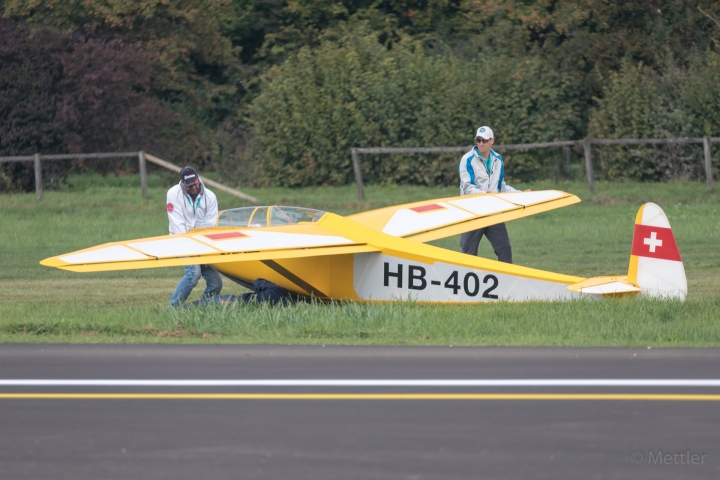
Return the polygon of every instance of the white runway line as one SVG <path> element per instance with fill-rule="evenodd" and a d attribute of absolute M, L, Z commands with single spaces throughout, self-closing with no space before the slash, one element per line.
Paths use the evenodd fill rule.
<path fill-rule="evenodd" d="M 720 379 L 235 379 L 198 380 L 188 379 L 0 379 L 0 386 L 32 386 L 36 387 L 55 386 L 114 387 L 120 386 L 137 387 L 720 387 Z"/>

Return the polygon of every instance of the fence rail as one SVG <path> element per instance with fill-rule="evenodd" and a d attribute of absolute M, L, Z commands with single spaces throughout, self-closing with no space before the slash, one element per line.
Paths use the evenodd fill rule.
<path fill-rule="evenodd" d="M 594 175 L 592 163 L 591 145 L 629 145 L 652 144 L 691 143 L 702 143 L 704 148 L 704 162 L 707 187 L 710 192 L 713 188 L 712 162 L 710 147 L 710 143 L 720 143 L 720 137 L 678 137 L 674 138 L 632 139 L 588 139 L 520 144 L 494 145 L 493 150 L 521 150 L 539 148 L 564 147 L 567 164 L 569 162 L 570 152 L 568 147 L 582 145 L 583 147 L 588 186 L 591 193 L 594 194 Z M 474 145 L 466 146 L 440 147 L 402 147 L 398 148 L 384 147 L 370 147 L 366 148 L 354 147 L 350 150 L 359 199 L 364 200 L 364 188 L 359 158 L 360 154 L 395 154 L 418 153 L 442 153 L 465 152 L 471 149 Z"/>
<path fill-rule="evenodd" d="M 590 139 L 503 145 L 494 145 L 495 150 L 524 150 L 536 148 L 544 148 L 563 147 L 568 164 L 570 157 L 569 147 L 583 145 L 585 165 L 589 190 L 594 194 L 594 173 L 592 162 L 591 145 L 624 145 L 688 143 L 699 143 L 703 144 L 707 191 L 713 191 L 712 161 L 710 143 L 720 143 L 720 137 L 679 137 L 675 138 L 629 139 Z M 146 161 L 176 172 L 182 171 L 180 167 L 143 151 L 138 152 L 90 153 L 82 154 L 58 154 L 0 157 L 0 163 L 30 161 L 34 162 L 36 193 L 38 199 L 42 198 L 42 160 L 95 159 L 126 158 L 138 157 L 142 194 L 144 199 L 147 195 L 147 180 Z M 352 148 L 351 153 L 359 200 L 364 200 L 364 188 L 359 158 L 362 154 L 444 153 L 465 152 L 474 146 L 434 147 L 408 147 L 394 148 L 386 147 Z M 257 203 L 256 198 L 201 176 L 203 182 L 221 191 Z"/>
<path fill-rule="evenodd" d="M 50 154 L 46 155 L 36 154 L 29 156 L 14 156 L 0 157 L 0 163 L 13 162 L 34 161 L 36 193 L 37 200 L 42 198 L 42 160 L 96 159 L 125 158 L 138 158 L 141 184 L 142 197 L 146 199 L 147 193 L 147 172 L 146 161 L 149 161 L 162 167 L 179 173 L 182 168 L 143 151 L 137 152 L 86 153 L 80 154 Z M 234 196 L 254 202 L 258 202 L 256 198 L 237 190 L 226 186 L 202 176 L 199 177 L 204 183 Z"/>
<path fill-rule="evenodd" d="M 231 188 L 200 175 L 199 176 L 203 183 L 230 194 L 253 202 L 257 202 L 256 198 L 237 190 Z M 182 168 L 145 152 L 145 158 L 153 163 L 168 169 L 179 173 L 182 169 Z"/>

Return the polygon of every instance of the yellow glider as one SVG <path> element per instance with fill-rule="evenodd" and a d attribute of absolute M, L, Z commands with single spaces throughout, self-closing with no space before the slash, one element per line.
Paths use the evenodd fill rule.
<path fill-rule="evenodd" d="M 250 287 L 256 278 L 265 278 L 297 294 L 325 300 L 378 301 L 411 299 L 434 303 L 471 303 L 505 301 L 561 300 L 590 295 L 596 297 L 643 292 L 655 295 L 684 297 L 687 289 L 682 270 L 682 281 L 677 277 L 682 264 L 664 213 L 655 204 L 645 204 L 637 216 L 635 236 L 649 235 L 654 250 L 643 250 L 643 239 L 634 240 L 630 276 L 587 279 L 508 264 L 451 251 L 423 243 L 580 202 L 576 196 L 560 191 L 548 191 L 482 194 L 431 200 L 384 208 L 343 217 L 323 211 L 285 206 L 249 207 L 220 211 L 215 228 L 193 230 L 188 233 L 110 243 L 42 260 L 42 265 L 78 272 L 91 272 L 208 264 L 229 278 Z M 675 249 L 659 268 L 651 255 L 663 255 L 662 241 L 667 247 Z M 671 262 L 673 279 L 663 278 L 667 262 Z M 652 221 L 645 222 L 642 213 L 646 206 Z"/>

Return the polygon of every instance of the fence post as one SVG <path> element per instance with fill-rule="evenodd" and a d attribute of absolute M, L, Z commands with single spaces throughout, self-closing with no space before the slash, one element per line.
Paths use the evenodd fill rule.
<path fill-rule="evenodd" d="M 353 166 L 358 193 L 358 200 L 364 200 L 364 192 L 362 176 L 359 160 L 359 155 L 356 148 L 352 147 L 351 151 Z"/>
<path fill-rule="evenodd" d="M 590 193 L 593 194 L 595 193 L 594 188 L 594 179 L 592 161 L 590 143 L 588 139 L 584 139 L 583 144 L 585 160 L 586 167 L 587 177 Z"/>
<path fill-rule="evenodd" d="M 563 151 L 565 157 L 564 172 L 566 181 L 567 180 L 569 180 L 571 175 L 571 155 L 570 146 L 564 146 Z"/>
<path fill-rule="evenodd" d="M 138 151 L 139 168 L 142 194 L 142 198 L 147 198 L 147 177 L 145 156 L 144 151 Z"/>
<path fill-rule="evenodd" d="M 39 200 L 42 196 L 42 182 L 41 165 L 40 154 L 36 153 L 34 156 L 35 181 L 36 187 L 36 198 Z"/>
<path fill-rule="evenodd" d="M 704 159 L 706 175 L 706 179 L 708 191 L 713 191 L 713 176 L 711 158 L 711 154 L 709 138 L 706 136 L 703 137 Z"/>

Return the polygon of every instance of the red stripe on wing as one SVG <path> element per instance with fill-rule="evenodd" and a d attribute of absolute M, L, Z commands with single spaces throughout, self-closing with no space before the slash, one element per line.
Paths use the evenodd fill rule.
<path fill-rule="evenodd" d="M 409 209 L 411 210 L 420 213 L 437 210 L 445 209 L 447 208 L 437 204 L 432 204 L 430 205 L 422 206 L 411 208 Z"/>
<path fill-rule="evenodd" d="M 239 232 L 229 232 L 227 233 L 214 234 L 204 235 L 204 236 L 212 240 L 221 240 L 225 239 L 234 238 L 248 237 L 249 236 Z"/>

